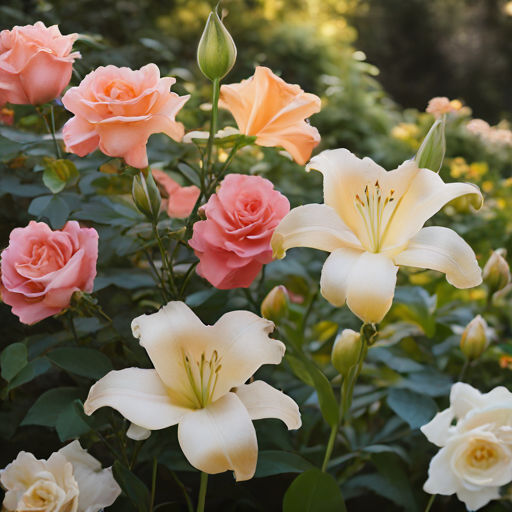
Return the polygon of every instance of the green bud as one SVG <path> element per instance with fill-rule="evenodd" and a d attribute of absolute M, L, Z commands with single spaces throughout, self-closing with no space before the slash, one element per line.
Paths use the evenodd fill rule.
<path fill-rule="evenodd" d="M 156 224 L 158 220 L 161 202 L 161 197 L 157 186 L 150 170 L 141 170 L 138 175 L 135 175 L 133 181 L 132 195 L 135 203 L 140 212 L 144 214 L 151 223 Z"/>
<path fill-rule="evenodd" d="M 421 145 L 414 159 L 419 168 L 429 169 L 438 173 L 441 168 L 446 150 L 445 129 L 446 120 L 444 114 L 435 121 Z"/>
<path fill-rule="evenodd" d="M 499 250 L 493 251 L 483 270 L 483 279 L 489 290 L 489 295 L 492 295 L 499 291 L 503 290 L 511 281 L 511 275 L 509 265 L 505 259 L 506 255 L 506 249 L 497 249 Z"/>
<path fill-rule="evenodd" d="M 261 305 L 261 316 L 276 323 L 277 323 L 281 320 L 288 317 L 289 309 L 289 295 L 287 290 L 284 286 L 280 285 L 273 288 L 264 299 Z"/>
<path fill-rule="evenodd" d="M 69 160 L 60 159 L 48 161 L 43 174 L 43 182 L 55 195 L 65 188 L 73 186 L 78 182 L 80 175 L 74 163 Z"/>
<path fill-rule="evenodd" d="M 358 364 L 362 347 L 362 342 L 360 334 L 350 329 L 345 329 L 337 337 L 334 344 L 331 357 L 333 365 L 336 369 L 343 377 L 347 377 L 352 367 Z"/>
<path fill-rule="evenodd" d="M 237 52 L 235 44 L 231 36 L 218 16 L 216 8 L 210 15 L 207 21 L 206 26 L 198 46 L 197 58 L 199 66 L 204 75 L 211 80 L 221 79 L 229 73 L 233 66 L 236 60 Z"/>
<path fill-rule="evenodd" d="M 461 350 L 470 362 L 479 358 L 487 348 L 489 340 L 488 341 L 487 331 L 488 327 L 486 322 L 479 314 L 466 327 L 462 335 L 460 346 Z"/>

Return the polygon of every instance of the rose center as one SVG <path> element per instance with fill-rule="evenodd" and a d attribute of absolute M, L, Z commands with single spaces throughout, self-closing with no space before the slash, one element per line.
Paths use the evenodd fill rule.
<path fill-rule="evenodd" d="M 471 467 L 478 469 L 487 469 L 495 465 L 499 460 L 499 454 L 495 447 L 491 444 L 486 442 L 481 442 L 472 448 L 466 455 L 466 463 Z"/>
<path fill-rule="evenodd" d="M 378 179 L 374 186 L 366 185 L 363 194 L 356 194 L 354 204 L 365 226 L 368 236 L 371 252 L 376 253 L 380 252 L 393 211 L 396 203 L 393 189 L 390 190 L 386 197 L 382 196 L 382 192 Z"/>
<path fill-rule="evenodd" d="M 47 508 L 59 500 L 59 494 L 62 495 L 63 491 L 54 482 L 46 481 L 40 481 L 31 487 L 23 497 L 24 510 L 40 509 L 44 508 L 51 511 L 54 507 Z"/>
<path fill-rule="evenodd" d="M 114 79 L 108 83 L 104 90 L 105 94 L 113 100 L 125 101 L 132 99 L 137 96 L 132 84 L 122 79 Z"/>
<path fill-rule="evenodd" d="M 210 403 L 217 383 L 219 372 L 222 366 L 220 363 L 221 359 L 218 355 L 217 351 L 214 351 L 210 360 L 207 360 L 203 352 L 198 363 L 189 351 L 185 351 L 183 356 L 185 367 L 193 393 L 194 400 L 198 408 L 204 408 Z"/>

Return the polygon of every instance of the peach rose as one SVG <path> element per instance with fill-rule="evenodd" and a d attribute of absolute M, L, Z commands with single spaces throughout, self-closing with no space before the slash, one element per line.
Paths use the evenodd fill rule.
<path fill-rule="evenodd" d="M 5 29 L 0 33 L 0 107 L 6 103 L 41 105 L 49 102 L 56 98 L 68 84 L 71 78 L 73 63 L 75 59 L 80 58 L 80 52 L 71 53 L 72 45 L 79 35 L 73 34 L 65 36 L 61 34 L 57 25 L 46 27 L 43 22 L 38 22 L 34 25 L 16 26 L 10 31 Z"/>
<path fill-rule="evenodd" d="M 217 193 L 212 195 L 207 204 L 203 208 L 208 220 L 195 222 L 193 236 L 189 243 L 200 261 L 196 272 L 218 289 L 246 288 L 250 286 L 264 265 L 272 261 L 272 252 L 270 241 L 275 229 L 281 220 L 291 209 L 287 198 L 274 189 L 270 181 L 260 177 L 235 174 L 230 174 L 223 181 Z"/>
<path fill-rule="evenodd" d="M 159 170 L 151 170 L 155 180 L 165 191 L 166 197 L 164 197 L 162 202 L 170 218 L 186 218 L 191 214 L 200 194 L 200 189 L 195 186 L 182 187 L 163 171 Z"/>
<path fill-rule="evenodd" d="M 319 131 L 304 120 L 321 109 L 321 99 L 315 95 L 306 93 L 297 85 L 288 84 L 278 77 L 269 68 L 257 66 L 253 77 L 243 81 L 239 84 L 223 85 L 221 89 L 219 105 L 231 111 L 242 133 L 249 136 L 257 136 L 256 144 L 267 147 L 281 146 L 290 153 L 295 161 L 302 165 L 308 161 L 314 148 L 320 143 Z"/>
<path fill-rule="evenodd" d="M 179 96 L 169 90 L 176 81 L 173 77 L 160 78 L 159 68 L 154 64 L 149 64 L 136 71 L 125 67 L 121 68 L 111 65 L 99 68 L 87 75 L 78 87 L 74 87 L 67 91 L 62 100 L 65 107 L 75 115 L 63 128 L 64 141 L 68 152 L 83 156 L 99 149 L 108 156 L 124 158 L 128 165 L 138 168 L 148 167 L 146 145 L 150 135 L 162 132 L 179 142 L 184 135 L 184 125 L 175 121 L 175 116 L 190 96 Z"/>
<path fill-rule="evenodd" d="M 27 227 L 15 229 L 11 232 L 9 246 L 1 253 L 1 274 L 0 291 L 4 302 L 12 307 L 12 311 L 24 324 L 32 324 L 60 312 L 68 306 L 74 291 L 92 292 L 98 254 L 98 234 L 94 228 L 83 228 L 75 221 L 68 222 L 61 231 L 52 231 L 47 224 L 31 221 Z"/>

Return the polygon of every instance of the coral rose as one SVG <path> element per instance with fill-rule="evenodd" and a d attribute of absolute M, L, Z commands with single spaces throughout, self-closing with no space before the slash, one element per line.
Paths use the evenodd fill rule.
<path fill-rule="evenodd" d="M 200 189 L 195 186 L 182 187 L 163 171 L 159 170 L 151 170 L 155 180 L 165 191 L 167 198 L 164 198 L 162 202 L 170 218 L 187 218 L 192 212 L 200 194 Z"/>
<path fill-rule="evenodd" d="M 77 222 L 73 221 L 68 222 L 61 231 L 52 231 L 47 224 L 31 221 L 27 227 L 14 229 L 11 233 L 9 246 L 1 253 L 1 276 L 0 289 L 3 301 L 12 307 L 12 312 L 19 317 L 21 322 L 31 324 L 58 313 L 67 307 L 75 291 L 92 292 L 98 254 L 98 234 L 94 228 L 81 228 Z"/>
<path fill-rule="evenodd" d="M 67 151 L 83 157 L 99 148 L 107 156 L 124 158 L 128 165 L 138 168 L 144 168 L 148 166 L 146 147 L 150 135 L 162 132 L 175 140 L 180 141 L 184 133 L 184 125 L 175 121 L 175 116 L 190 96 L 180 96 L 170 91 L 170 87 L 176 82 L 175 78 L 168 77 L 160 78 L 159 68 L 154 64 L 149 64 L 136 71 L 125 67 L 121 68 L 111 65 L 99 68 L 87 75 L 78 87 L 71 88 L 62 99 L 64 107 L 76 115 L 63 127 L 63 135 Z"/>
<path fill-rule="evenodd" d="M 49 102 L 56 98 L 68 84 L 71 78 L 73 63 L 75 59 L 80 58 L 80 52 L 71 53 L 72 45 L 79 35 L 75 34 L 63 36 L 56 25 L 47 28 L 43 22 L 38 22 L 34 25 L 18 26 L 14 27 L 11 31 L 5 30 L 0 33 L 0 107 L 6 103 L 41 105 Z"/>
<path fill-rule="evenodd" d="M 273 188 L 273 184 L 269 180 L 256 176 L 230 174 L 223 181 L 217 193 L 212 195 L 207 204 L 203 208 L 208 220 L 196 222 L 194 226 L 194 233 L 190 243 L 200 261 L 197 270 L 198 274 L 206 279 L 218 289 L 248 288 L 264 265 L 272 261 L 272 253 L 270 242 L 275 229 L 283 217 L 289 212 L 290 206 L 288 199 Z"/>
<path fill-rule="evenodd" d="M 290 153 L 295 161 L 302 165 L 308 161 L 314 148 L 320 143 L 319 131 L 304 120 L 321 109 L 321 99 L 315 95 L 306 93 L 297 85 L 291 85 L 275 75 L 271 70 L 265 67 L 257 67 L 254 76 L 237 84 L 225 85 L 221 86 L 220 101 L 220 106 L 231 111 L 242 133 L 249 136 L 257 136 L 256 144 L 267 147 L 281 146 Z"/>

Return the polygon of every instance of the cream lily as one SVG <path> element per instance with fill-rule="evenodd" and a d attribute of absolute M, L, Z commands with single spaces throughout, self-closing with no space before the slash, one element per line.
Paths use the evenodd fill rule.
<path fill-rule="evenodd" d="M 472 249 L 457 233 L 445 227 L 423 227 L 424 223 L 450 201 L 465 194 L 474 194 L 480 206 L 483 198 L 477 186 L 464 183 L 445 184 L 437 174 L 427 169 L 419 169 L 414 161 L 408 161 L 395 170 L 388 172 L 368 158 L 360 159 L 345 149 L 326 150 L 313 158 L 306 168 L 320 171 L 324 178 L 324 204 L 310 204 L 293 209 L 281 222 L 273 235 L 272 244 L 275 257 L 283 258 L 287 250 L 293 247 L 309 247 L 330 252 L 322 270 L 321 283 L 321 294 L 335 306 L 342 306 L 346 301 L 349 308 L 365 322 L 379 323 L 390 309 L 396 284 L 396 275 L 400 265 L 436 270 L 445 273 L 449 283 L 459 288 L 471 288 L 482 283 L 481 272 Z"/>
<path fill-rule="evenodd" d="M 146 350 L 156 369 L 132 368 L 111 372 L 92 387 L 83 408 L 89 416 L 100 407 L 109 406 L 116 409 L 139 429 L 158 430 L 177 424 L 179 443 L 188 461 L 199 470 L 211 474 L 233 470 L 238 481 L 252 478 L 256 468 L 258 450 L 256 435 L 252 420 L 267 418 L 280 418 L 291 430 L 301 427 L 299 408 L 292 399 L 262 381 L 244 384 L 262 364 L 280 364 L 285 351 L 283 343 L 268 336 L 274 327 L 273 323 L 247 311 L 236 311 L 225 314 L 214 326 L 205 326 L 183 302 L 170 302 L 156 313 L 138 317 L 132 323 L 132 332 Z"/>

